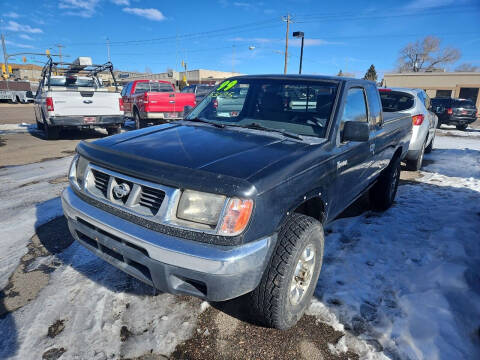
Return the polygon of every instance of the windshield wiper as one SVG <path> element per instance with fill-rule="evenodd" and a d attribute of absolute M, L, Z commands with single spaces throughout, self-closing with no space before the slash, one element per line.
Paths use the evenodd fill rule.
<path fill-rule="evenodd" d="M 257 123 L 250 123 L 252 124 L 244 125 L 230 125 L 229 123 L 229 126 L 235 126 L 239 127 L 265 131 L 272 132 L 276 132 L 281 134 L 287 137 L 303 141 L 302 137 L 298 135 L 284 130 L 266 127 Z"/>
<path fill-rule="evenodd" d="M 225 128 L 225 126 L 224 124 L 212 122 L 198 117 L 194 117 L 196 118 L 189 119 L 185 119 L 186 121 L 199 122 L 209 124 L 219 128 Z"/>

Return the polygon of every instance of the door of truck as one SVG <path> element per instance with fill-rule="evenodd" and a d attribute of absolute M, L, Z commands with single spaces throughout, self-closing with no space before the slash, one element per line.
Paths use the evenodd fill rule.
<path fill-rule="evenodd" d="M 132 111 L 132 104 L 133 100 L 132 87 L 134 83 L 135 82 L 129 82 L 124 89 L 125 90 L 122 97 L 123 98 L 124 110 L 126 116 L 133 116 Z"/>
<path fill-rule="evenodd" d="M 335 159 L 335 163 L 337 176 L 336 187 L 336 200 L 332 207 L 332 214 L 338 215 L 338 213 L 347 207 L 368 185 L 368 181 L 371 175 L 374 158 L 373 154 L 375 150 L 374 131 L 370 131 L 370 140 L 363 142 L 342 141 L 343 126 L 346 121 L 360 121 L 369 122 L 367 100 L 365 89 L 361 86 L 351 85 L 346 91 L 342 114 L 337 135 L 337 148 L 338 154 Z"/>

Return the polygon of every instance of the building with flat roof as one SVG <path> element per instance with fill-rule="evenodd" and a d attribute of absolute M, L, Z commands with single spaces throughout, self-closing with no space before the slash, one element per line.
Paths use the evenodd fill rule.
<path fill-rule="evenodd" d="M 388 87 L 396 87 L 419 88 L 424 89 L 429 97 L 445 97 L 470 99 L 476 103 L 477 108 L 480 108 L 480 98 L 479 94 L 480 84 L 480 72 L 418 72 L 414 73 L 393 73 L 385 74 L 382 85 Z"/>

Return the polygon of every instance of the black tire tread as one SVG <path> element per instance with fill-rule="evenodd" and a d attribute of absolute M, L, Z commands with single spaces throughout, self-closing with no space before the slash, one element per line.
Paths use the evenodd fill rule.
<path fill-rule="evenodd" d="M 388 188 L 391 176 L 391 173 L 395 167 L 400 167 L 400 158 L 396 156 L 391 162 L 383 174 L 381 174 L 377 182 L 371 189 L 369 194 L 371 203 L 375 210 L 384 211 L 388 209 L 392 205 L 393 201 L 391 202 L 387 195 L 388 191 Z"/>
<path fill-rule="evenodd" d="M 315 225 L 320 223 L 313 218 L 302 214 L 293 213 L 282 227 L 278 235 L 278 241 L 276 247 L 259 285 L 251 294 L 253 311 L 262 317 L 260 321 L 263 325 L 276 328 L 282 328 L 282 323 L 281 319 L 282 313 L 277 300 L 280 295 L 280 288 L 278 285 L 288 271 L 288 267 L 300 245 L 299 240 L 304 232 Z"/>

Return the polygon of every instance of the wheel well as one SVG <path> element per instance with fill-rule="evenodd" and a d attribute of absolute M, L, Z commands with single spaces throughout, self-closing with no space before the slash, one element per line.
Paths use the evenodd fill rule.
<path fill-rule="evenodd" d="M 392 161 L 395 160 L 395 159 L 400 157 L 402 153 L 402 147 L 399 147 L 395 152 L 392 158 Z"/>
<path fill-rule="evenodd" d="M 318 220 L 323 223 L 325 219 L 325 207 L 323 201 L 318 197 L 314 197 L 304 202 L 297 207 L 293 212 L 298 213 L 312 217 Z"/>

